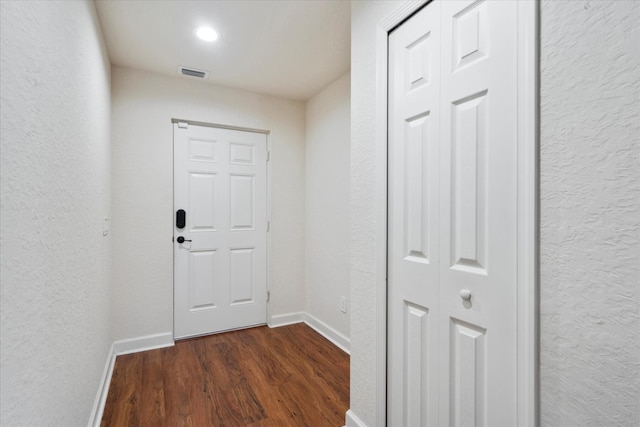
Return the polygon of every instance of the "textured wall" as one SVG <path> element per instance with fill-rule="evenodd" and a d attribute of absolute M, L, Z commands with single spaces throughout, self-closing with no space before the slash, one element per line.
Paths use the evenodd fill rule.
<path fill-rule="evenodd" d="M 377 1 L 373 2 L 355 1 L 352 5 L 352 17 L 351 110 L 351 274 L 351 318 L 351 393 L 350 410 L 370 427 L 375 426 L 376 406 L 378 397 L 376 393 L 376 375 L 386 367 L 376 365 L 376 339 L 380 332 L 377 328 L 377 301 L 381 297 L 376 290 L 377 262 L 377 212 L 376 187 L 377 183 L 376 168 L 376 137 L 377 133 L 376 100 L 377 83 L 376 74 L 376 25 L 402 4 L 396 1 Z"/>
<path fill-rule="evenodd" d="M 340 297 L 349 298 L 350 265 L 349 261 L 350 143 L 350 74 L 346 73 L 308 101 L 306 105 L 305 180 L 305 255 L 306 259 L 305 268 L 306 311 L 347 337 L 349 337 L 349 315 L 340 311 Z"/>
<path fill-rule="evenodd" d="M 541 17 L 541 222 L 540 238 L 541 334 L 541 421 L 544 426 L 640 426 L 640 149 L 640 3 L 625 1 L 543 1 Z"/>
<path fill-rule="evenodd" d="M 81 426 L 87 424 L 111 342 L 109 327 L 110 238 L 102 235 L 103 216 L 110 216 L 110 135 L 109 66 L 92 2 L 48 2 L 2 1 L 0 5 L 1 57 L 0 84 L 1 112 L 1 210 L 0 214 L 1 254 L 1 338 L 0 424 L 4 426 Z"/>
<path fill-rule="evenodd" d="M 269 253 L 271 294 L 270 315 L 302 311 L 304 304 L 304 104 L 207 84 L 186 78 L 162 76 L 140 71 L 114 67 L 112 71 L 113 135 L 113 231 L 114 247 L 113 264 L 114 308 L 113 313 L 114 335 L 117 340 L 173 331 L 173 245 L 171 241 L 173 230 L 173 166 L 171 118 L 176 118 L 270 130 L 271 158 L 272 215 Z"/>

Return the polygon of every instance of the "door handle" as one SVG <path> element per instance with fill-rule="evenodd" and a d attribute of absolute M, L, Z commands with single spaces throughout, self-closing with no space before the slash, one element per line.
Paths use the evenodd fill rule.
<path fill-rule="evenodd" d="M 177 236 L 177 241 L 180 245 L 181 244 L 185 242 L 192 242 L 192 240 L 188 240 L 183 237 L 184 236 L 179 236 L 178 238 Z"/>
<path fill-rule="evenodd" d="M 186 213 L 183 209 L 179 209 L 176 213 L 176 226 L 179 230 L 180 229 L 184 228 L 186 224 Z"/>

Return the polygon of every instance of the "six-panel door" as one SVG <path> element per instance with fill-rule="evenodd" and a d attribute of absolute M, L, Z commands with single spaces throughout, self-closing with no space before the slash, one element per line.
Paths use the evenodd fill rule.
<path fill-rule="evenodd" d="M 516 304 L 517 244 L 517 2 L 508 1 L 444 1 L 434 0 L 391 33 L 389 40 L 389 303 L 388 412 L 389 426 L 516 426 L 517 311 Z"/>
<path fill-rule="evenodd" d="M 182 128 L 174 124 L 174 214 L 179 209 L 186 210 L 186 226 L 182 229 L 176 228 L 174 216 L 174 237 L 184 237 L 184 243 L 174 242 L 174 337 L 181 338 L 266 323 L 266 228 L 267 224 L 266 177 L 266 134 L 192 125 Z"/>

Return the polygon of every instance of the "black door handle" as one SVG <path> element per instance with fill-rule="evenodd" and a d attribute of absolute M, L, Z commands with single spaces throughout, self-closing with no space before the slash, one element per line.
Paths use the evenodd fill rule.
<path fill-rule="evenodd" d="M 186 213 L 183 209 L 179 209 L 176 213 L 176 226 L 179 230 L 180 229 L 184 228 L 186 224 Z"/>
<path fill-rule="evenodd" d="M 185 242 L 192 242 L 192 240 L 188 240 L 183 237 L 184 236 L 181 236 L 177 237 L 177 242 L 181 244 Z"/>

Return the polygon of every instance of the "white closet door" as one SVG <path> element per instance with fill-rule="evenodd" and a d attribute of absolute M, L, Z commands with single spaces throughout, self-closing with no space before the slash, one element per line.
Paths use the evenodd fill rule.
<path fill-rule="evenodd" d="M 389 424 L 395 426 L 516 426 L 517 292 L 517 3 L 509 1 L 435 1 L 427 5 L 390 35 L 389 96 L 389 400 Z"/>
<path fill-rule="evenodd" d="M 389 41 L 389 210 L 388 214 L 389 240 L 388 263 L 389 291 L 388 303 L 389 317 L 388 361 L 389 371 L 388 414 L 390 426 L 418 426 L 438 424 L 438 343 L 440 254 L 439 241 L 440 131 L 441 116 L 439 51 L 440 47 L 440 3 L 436 2 L 426 6 L 398 29 L 391 34 Z"/>

